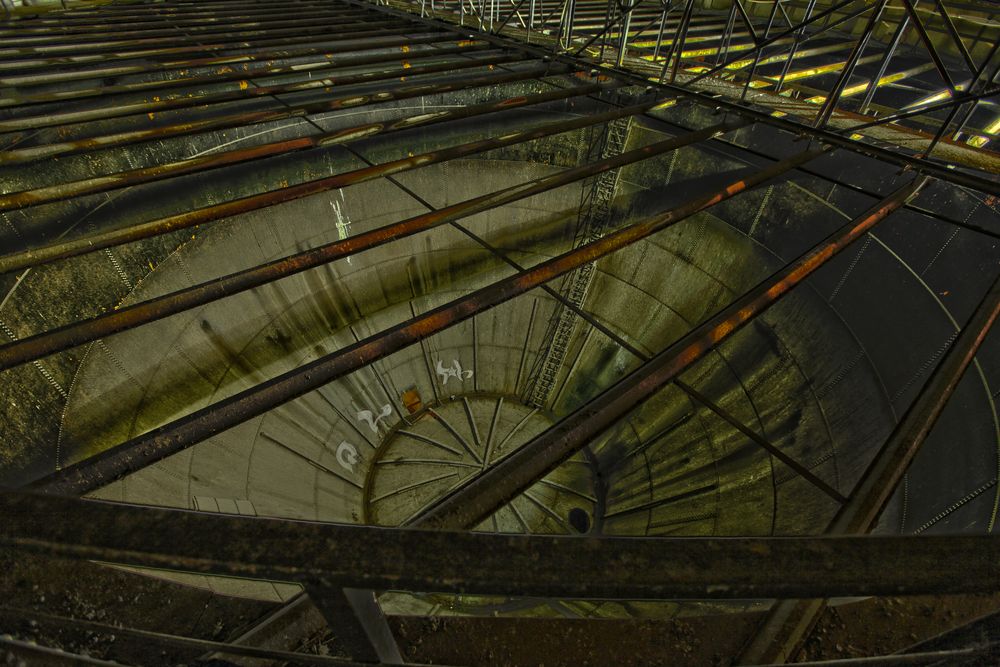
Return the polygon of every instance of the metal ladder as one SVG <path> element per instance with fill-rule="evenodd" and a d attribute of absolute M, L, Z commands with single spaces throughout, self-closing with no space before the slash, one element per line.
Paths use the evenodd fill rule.
<path fill-rule="evenodd" d="M 548 401 L 559 371 L 563 363 L 578 320 L 575 312 L 560 301 L 549 321 L 544 341 L 548 341 L 547 347 L 540 351 L 530 374 L 524 397 L 526 403 L 542 409 Z M 620 168 L 606 171 L 594 178 L 591 187 L 585 189 L 578 216 L 574 247 L 579 247 L 603 237 L 609 225 L 612 207 L 619 180 Z M 598 146 L 601 160 L 624 153 L 630 128 L 630 116 L 613 120 L 607 124 L 600 142 L 592 141 L 592 154 Z M 582 266 L 564 279 L 560 291 L 568 302 L 579 308 L 584 303 L 595 273 L 595 263 L 591 262 Z M 588 161 L 594 158 L 589 154 Z"/>

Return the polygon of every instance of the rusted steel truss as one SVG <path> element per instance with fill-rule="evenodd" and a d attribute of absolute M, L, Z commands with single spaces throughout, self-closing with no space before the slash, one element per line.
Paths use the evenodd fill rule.
<path fill-rule="evenodd" d="M 499 19 L 490 30 L 494 35 L 532 42 L 538 50 L 552 49 L 556 58 L 576 61 L 586 51 L 588 60 L 621 74 L 636 74 L 635 83 L 656 79 L 665 88 L 709 103 L 710 98 L 740 113 L 761 113 L 754 118 L 762 123 L 777 114 L 785 124 L 829 142 L 847 140 L 842 146 L 865 152 L 871 151 L 947 181 L 950 165 L 927 159 L 942 140 L 961 149 L 948 158 L 975 153 L 982 142 L 994 141 L 996 116 L 981 112 L 971 130 L 968 123 L 980 100 L 998 97 L 993 82 L 999 36 L 995 31 L 970 35 L 967 23 L 958 28 L 945 0 L 919 5 L 919 0 L 844 0 L 818 5 L 810 1 L 794 19 L 779 0 L 754 3 L 754 12 L 741 0 L 733 0 L 728 14 L 716 6 L 696 9 L 696 2 L 637 3 L 639 7 L 600 0 L 577 0 L 562 6 L 571 8 L 528 31 L 514 26 L 501 33 Z M 908 31 L 915 33 L 916 45 L 903 47 L 908 58 L 924 59 L 935 77 L 946 100 L 923 101 L 914 93 L 905 101 L 890 101 L 877 94 L 880 87 L 916 75 L 914 69 L 891 65 Z M 930 139 L 922 152 L 884 145 L 904 137 Z M 857 134 L 860 129 L 882 125 L 885 116 L 893 116 L 895 136 L 887 133 Z M 416 13 L 427 0 L 392 0 L 386 4 Z M 815 54 L 826 53 L 839 60 L 835 69 L 816 68 Z M 448 21 L 457 19 L 447 7 L 433 14 Z M 773 95 L 751 99 L 746 96 L 751 87 Z M 985 22 L 994 8 L 985 1 L 979 9 Z M 879 104 L 877 116 L 867 115 L 876 100 Z M 824 72 L 830 75 L 823 83 L 812 84 Z M 632 19 L 634 29 L 624 28 L 626 15 Z M 943 51 L 942 43 L 956 51 L 953 57 Z M 969 186 L 982 190 L 986 180 Z M 399 14 L 384 6 L 387 16 Z M 558 33 L 564 44 L 548 35 Z M 901 114 L 915 106 L 918 113 Z M 887 19 L 886 6 L 895 11 Z"/>
<path fill-rule="evenodd" d="M 671 381 L 843 506 L 830 533 L 865 533 L 878 515 L 1000 311 L 1000 289 L 995 284 L 853 493 L 844 493 L 824 481 L 677 377 L 921 191 L 930 176 L 997 195 L 997 181 L 897 150 L 864 143 L 826 127 L 867 48 L 881 9 L 847 0 L 793 22 L 776 2 L 762 25 L 738 0 L 722 25 L 713 68 L 680 77 L 692 62 L 685 49 L 720 26 L 696 14 L 693 2 L 656 5 L 576 2 L 537 21 L 557 21 L 556 50 L 431 21 L 359 0 L 313 3 L 315 18 L 295 19 L 277 2 L 120 5 L 0 27 L 0 84 L 17 92 L 0 100 L 0 168 L 36 167 L 42 160 L 269 122 L 457 91 L 558 78 L 561 84 L 542 92 L 305 136 L 0 195 L 0 211 L 20 210 L 190 174 L 211 175 L 228 166 L 459 120 L 606 93 L 631 85 L 649 86 L 649 78 L 620 68 L 631 43 L 657 35 L 653 59 L 660 81 L 647 90 L 647 101 L 460 144 L 110 231 L 40 245 L 0 256 L 0 273 L 11 273 L 441 162 L 649 113 L 676 98 L 732 113 L 714 124 L 614 156 L 478 197 L 0 347 L 0 371 L 152 322 L 397 240 L 682 147 L 704 143 L 755 123 L 816 140 L 796 152 L 712 188 L 691 194 L 684 202 L 533 267 L 515 266 L 512 275 L 34 482 L 31 491 L 78 496 L 101 487 L 505 302 L 762 184 L 809 169 L 832 151 L 845 149 L 920 172 L 899 177 L 894 191 L 660 352 L 641 356 L 639 368 L 499 463 L 486 469 L 414 518 L 412 527 L 456 531 L 477 525 L 567 458 L 606 432 Z M 997 553 L 996 538 L 832 538 L 692 540 L 519 537 L 395 530 L 233 517 L 3 493 L 0 544 L 80 558 L 301 582 L 329 620 L 343 624 L 354 655 L 396 662 L 371 589 L 638 599 L 781 597 L 1000 590 Z M 815 127 L 688 87 L 709 76 L 749 67 L 744 96 L 773 46 L 788 50 L 779 81 L 784 81 L 805 42 L 859 16 L 868 22 L 846 55 L 848 65 L 816 115 Z M 991 57 L 976 62 L 941 0 L 933 2 L 968 71 L 953 79 L 954 66 L 937 52 L 914 2 L 905 0 L 907 21 L 918 31 L 952 96 L 853 129 L 949 110 L 935 142 L 945 135 L 961 107 L 996 95 Z M 778 605 L 747 660 L 781 659 L 822 604 L 821 600 Z M 82 123 L 205 107 L 202 118 L 32 145 L 34 132 L 55 132 Z M 478 23 L 533 33 L 535 1 L 522 0 L 505 16 Z M 148 93 L 147 100 L 78 111 L 52 112 L 53 104 Z M 558 52 L 560 40 L 578 54 L 599 41 L 615 62 L 587 75 L 592 61 Z M 313 81 L 259 84 L 252 79 L 309 71 L 322 77 Z M 254 543 L 295 539 L 294 557 L 263 551 Z M 266 110 L 233 113 L 225 104 L 255 99 L 276 102 Z M 366 571 L 343 570 L 338 554 L 365 552 Z M 107 83 L 109 76 L 175 74 L 167 81 Z M 286 103 L 278 96 L 307 90 L 326 96 L 318 102 Z M 339 97 L 342 86 L 382 81 L 377 91 Z M 925 559 L 933 551 L 947 567 L 900 566 L 902 559 Z M 185 96 L 178 90 L 216 84 L 229 87 Z M 212 533 L 214 540 L 206 541 L 178 540 L 175 536 Z M 408 78 L 454 73 L 445 83 Z M 77 89 L 53 92 L 50 85 L 78 81 Z M 310 58 L 299 66 L 274 64 L 289 58 Z M 441 564 L 441 550 L 465 556 Z M 49 514 L 79 520 L 38 521 Z M 106 38 L 108 29 L 121 29 L 123 38 Z M 816 560 L 830 564 L 817 579 Z M 190 77 L 183 71 L 218 66 Z M 575 577 L 564 576 L 570 558 Z"/>

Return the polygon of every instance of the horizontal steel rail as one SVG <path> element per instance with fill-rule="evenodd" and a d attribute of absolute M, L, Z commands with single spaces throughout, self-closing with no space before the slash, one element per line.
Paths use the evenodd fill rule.
<path fill-rule="evenodd" d="M 62 126 L 86 122 L 180 110 L 192 107 L 205 107 L 223 103 L 244 101 L 290 93 L 312 91 L 331 93 L 341 87 L 390 79 L 402 80 L 426 74 L 455 72 L 479 67 L 483 68 L 532 60 L 530 56 L 512 53 L 486 55 L 474 58 L 449 60 L 439 63 L 411 65 L 409 58 L 397 68 L 345 74 L 270 85 L 246 85 L 225 91 L 147 101 L 120 104 L 87 110 L 73 110 L 0 120 L 0 133 L 4 133 Z M 457 53 L 461 46 L 448 53 L 423 53 L 412 59 L 437 58 Z"/>
<path fill-rule="evenodd" d="M 420 530 L 249 517 L 15 493 L 0 493 L 0 508 L 6 520 L 0 526 L 0 545 L 26 552 L 211 574 L 340 586 L 356 586 L 410 591 L 630 600 L 792 598 L 814 595 L 907 595 L 933 593 L 979 593 L 1000 591 L 1000 536 L 814 537 L 649 538 L 525 535 Z"/>
<path fill-rule="evenodd" d="M 308 19 L 284 17 L 278 20 L 263 22 L 237 22 L 187 30 L 177 26 L 168 26 L 159 30 L 144 32 L 128 31 L 109 37 L 107 32 L 91 38 L 75 35 L 62 39 L 37 36 L 31 37 L 4 37 L 0 51 L 0 59 L 7 60 L 8 56 L 19 57 L 42 57 L 62 54 L 107 53 L 120 57 L 128 54 L 121 49 L 153 47 L 157 45 L 202 44 L 202 39 L 216 43 L 235 41 L 252 36 L 277 36 L 303 34 L 316 34 L 318 26 L 356 25 L 372 18 L 372 13 L 358 11 L 350 15 L 335 13 L 319 13 Z M 296 32 L 294 28 L 301 28 L 302 32 Z"/>
<path fill-rule="evenodd" d="M 34 94 L 20 94 L 16 97 L 0 98 L 0 108 L 17 109 L 53 102 L 70 102 L 95 97 L 102 97 L 109 100 L 120 94 L 155 93 L 186 87 L 196 88 L 203 85 L 211 85 L 235 81 L 251 81 L 256 78 L 270 78 L 283 75 L 307 74 L 396 61 L 407 62 L 437 55 L 446 55 L 480 51 L 492 47 L 484 42 L 472 40 L 455 40 L 449 35 L 447 39 L 440 38 L 412 41 L 407 44 L 426 44 L 428 48 L 408 53 L 384 53 L 368 56 L 326 57 L 306 63 L 282 64 L 266 61 L 262 67 L 250 68 L 246 64 L 226 71 L 200 76 L 185 76 L 162 80 L 156 80 Z M 453 45 L 439 47 L 438 44 Z"/>

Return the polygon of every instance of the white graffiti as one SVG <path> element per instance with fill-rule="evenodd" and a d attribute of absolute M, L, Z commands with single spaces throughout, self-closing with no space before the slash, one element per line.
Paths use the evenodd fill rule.
<path fill-rule="evenodd" d="M 350 236 L 350 228 L 352 223 L 349 216 L 344 210 L 345 199 L 342 190 L 337 190 L 340 197 L 340 202 L 331 201 L 330 204 L 333 209 L 337 219 L 335 224 L 338 234 L 339 240 L 344 240 Z M 351 264 L 351 258 L 347 257 L 348 264 Z"/>
<path fill-rule="evenodd" d="M 389 417 L 392 413 L 392 409 L 390 404 L 384 404 L 377 416 L 370 410 L 362 410 L 358 411 L 356 417 L 358 421 L 366 423 L 373 432 L 377 433 L 379 423 Z"/>
<path fill-rule="evenodd" d="M 351 444 L 342 440 L 336 451 L 336 457 L 339 464 L 350 472 L 354 472 L 354 466 L 359 463 L 360 457 L 356 448 Z"/>
<path fill-rule="evenodd" d="M 467 379 L 473 377 L 473 370 L 463 370 L 459 361 L 455 359 L 450 367 L 445 367 L 439 358 L 436 363 L 436 371 L 441 377 L 442 384 L 446 385 L 449 379 L 455 378 L 462 382 Z"/>

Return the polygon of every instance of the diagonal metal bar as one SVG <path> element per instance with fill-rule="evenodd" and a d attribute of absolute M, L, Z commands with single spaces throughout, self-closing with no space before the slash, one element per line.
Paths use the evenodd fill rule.
<path fill-rule="evenodd" d="M 887 68 L 908 28 L 910 19 L 909 14 L 906 14 L 900 19 L 888 44 L 884 51 L 876 74 L 870 81 L 863 100 L 859 108 L 861 113 L 865 113 L 871 104 L 878 87 L 879 82 L 885 74 Z M 918 4 L 920 0 L 914 0 L 914 7 Z"/>
<path fill-rule="evenodd" d="M 613 426 L 625 415 L 777 301 L 813 272 L 896 210 L 919 191 L 925 180 L 919 177 L 839 229 L 808 251 L 694 329 L 617 383 L 596 396 L 577 410 L 485 472 L 470 479 L 422 513 L 414 525 L 442 529 L 476 524 L 485 519 L 567 458 Z"/>
<path fill-rule="evenodd" d="M 905 9 L 909 15 L 916 30 L 935 66 L 946 85 L 954 96 L 956 89 L 955 84 L 948 71 L 946 66 L 931 39 L 911 0 L 901 0 Z"/>
<path fill-rule="evenodd" d="M 744 25 L 747 29 L 755 45 L 760 44 L 760 39 L 757 34 L 755 27 L 742 2 L 742 0 L 731 0 L 736 9 Z M 777 4 L 778 0 L 772 0 Z"/>
<path fill-rule="evenodd" d="M 0 258 L 0 273 L 13 271 L 56 260 L 88 253 L 99 249 L 192 227 L 250 211 L 417 168 L 566 132 L 606 122 L 613 119 L 633 115 L 654 106 L 657 101 L 645 103 L 566 121 L 545 124 L 498 137 L 479 140 L 322 178 L 283 188 L 226 202 L 136 225 L 46 246 Z"/>
<path fill-rule="evenodd" d="M 207 155 L 189 159 L 95 177 L 46 187 L 0 195 L 0 211 L 21 208 L 114 190 L 186 174 L 195 173 L 306 149 L 347 143 L 380 135 L 539 104 L 595 93 L 603 89 L 598 83 L 530 95 L 513 97 L 498 101 L 471 105 L 452 110 L 425 113 L 396 120 L 353 126 L 330 132 Z M 9 269 L 2 268 L 6 257 L 0 255 L 0 274 Z"/>
<path fill-rule="evenodd" d="M 734 61 L 729 61 L 686 82 L 684 86 L 661 83 L 653 85 L 664 91 L 668 91 L 705 107 L 725 109 L 755 121 L 796 134 L 804 134 L 815 139 L 852 152 L 884 161 L 951 183 L 978 190 L 984 193 L 1000 196 L 1000 185 L 995 180 L 964 170 L 953 169 L 949 166 L 922 159 L 871 143 L 855 141 L 836 132 L 814 128 L 791 119 L 773 116 L 771 111 L 752 108 L 724 98 L 691 88 L 691 83 L 731 65 Z M 552 56 L 552 52 L 517 42 L 517 48 L 561 62 L 581 67 L 592 66 L 593 62 L 564 55 Z M 644 86 L 650 86 L 650 80 L 647 76 L 605 65 L 607 74 L 621 81 Z M 836 4 L 800 24 L 795 29 L 808 25 L 859 0 L 842 0 Z M 513 42 L 505 38 L 489 35 L 480 35 L 480 39 L 510 46 Z M 762 41 L 761 48 L 789 36 L 794 29 Z M 457 26 L 446 26 L 431 24 L 436 28 L 446 27 L 455 34 L 468 36 Z M 383 6 L 375 6 L 378 11 L 393 15 L 405 13 Z M 360 4 L 366 0 L 342 0 L 349 4 Z M 852 13 L 859 15 L 867 10 L 866 6 Z M 743 59 L 747 54 L 741 54 L 739 59 Z"/>
<path fill-rule="evenodd" d="M 0 85 L 25 88 L 72 81 L 91 80 L 101 80 L 107 77 L 125 74 L 144 74 L 158 72 L 173 72 L 195 67 L 230 64 L 240 68 L 249 63 L 263 63 L 266 69 L 269 59 L 320 55 L 330 59 L 337 54 L 353 53 L 387 47 L 429 44 L 446 40 L 449 32 L 437 31 L 423 36 L 395 35 L 386 37 L 366 39 L 363 44 L 356 40 L 350 40 L 338 46 L 285 48 L 279 51 L 260 51 L 247 54 L 223 55 L 201 58 L 175 60 L 154 63 L 143 62 L 128 64 L 124 63 L 97 68 L 80 70 L 69 70 L 62 68 L 52 72 L 9 76 L 0 76 Z M 157 85 L 170 85 L 170 81 L 162 81 Z M 69 95 L 71 90 L 62 92 Z"/>
<path fill-rule="evenodd" d="M 837 130 L 841 133 L 851 133 L 859 130 L 890 123 L 907 118 L 923 115 L 935 111 L 961 105 L 966 103 L 1000 95 L 1000 87 L 992 87 L 977 93 L 972 93 L 959 91 L 950 99 L 905 111 L 885 116 L 876 120 Z"/>
<path fill-rule="evenodd" d="M 394 665 L 405 664 L 388 624 L 372 592 L 340 586 L 318 586 L 310 582 L 304 582 L 306 591 L 310 599 L 320 611 L 339 644 L 355 659 L 367 663 L 386 663 Z"/>
<path fill-rule="evenodd" d="M 951 38 L 954 43 L 957 50 L 962 57 L 968 69 L 970 75 L 974 75 L 978 68 L 956 27 L 943 1 L 944 0 L 933 0 L 944 25 Z"/>
<path fill-rule="evenodd" d="M 34 482 L 30 488 L 48 493 L 80 495 L 108 484 L 122 476 L 143 468 L 317 388 L 528 291 L 583 265 L 615 252 L 752 187 L 778 176 L 825 153 L 828 149 L 814 149 L 800 153 L 712 192 L 695 198 L 665 213 L 646 219 L 445 304 L 323 357 L 190 414 Z"/>
<path fill-rule="evenodd" d="M 876 25 L 886 5 L 888 0 L 879 0 L 872 8 L 872 13 L 857 40 L 854 47 L 834 85 L 816 116 L 813 126 L 820 127 L 825 126 L 833 112 L 865 49 Z M 874 85 L 877 85 L 878 80 L 874 80 Z"/>
<path fill-rule="evenodd" d="M 423 52 L 409 58 L 396 58 L 403 61 L 398 68 L 351 73 L 338 76 L 328 76 L 274 85 L 238 87 L 232 90 L 195 95 L 185 95 L 157 101 L 146 101 L 75 111 L 51 112 L 0 120 L 0 133 L 56 127 L 79 123 L 174 110 L 208 106 L 228 102 L 236 102 L 289 93 L 309 91 L 333 92 L 333 89 L 349 85 L 394 79 L 402 79 L 425 74 L 459 71 L 465 69 L 528 61 L 532 57 L 518 54 L 496 54 L 468 59 L 452 60 L 423 65 L 410 63 L 425 58 L 435 58 L 468 50 L 461 47 L 448 50 Z"/>
<path fill-rule="evenodd" d="M 35 610 L 6 607 L 0 607 L 0 618 L 9 622 L 30 619 L 40 623 L 42 627 L 50 626 L 61 628 L 68 627 L 103 635 L 113 635 L 137 639 L 157 647 L 189 649 L 211 651 L 220 655 L 233 655 L 287 661 L 291 664 L 350 667 L 357 664 L 347 659 L 303 653 L 260 648 L 253 646 L 200 639 L 151 631 L 56 615 Z"/>
<path fill-rule="evenodd" d="M 808 468 L 785 453 L 768 440 L 752 429 L 748 427 L 734 415 L 717 404 L 707 396 L 678 378 L 673 381 L 680 389 L 710 410 L 755 443 L 836 502 L 842 504 L 848 501 L 846 497 L 813 473 Z"/>
<path fill-rule="evenodd" d="M 870 532 L 897 488 L 911 462 L 930 433 L 990 330 L 1000 316 L 1000 277 L 998 277 L 928 379 L 892 433 L 869 464 L 846 503 L 829 524 L 826 533 L 832 535 L 864 534 Z M 783 663 L 792 658 L 825 607 L 824 599 L 805 599 L 793 601 L 783 601 L 774 606 L 763 621 L 757 634 L 740 655 L 743 664 Z"/>
<path fill-rule="evenodd" d="M 775 86 L 775 92 L 780 92 L 783 87 L 785 79 L 794 61 L 799 46 L 803 39 L 805 32 L 804 26 L 800 27 L 789 24 L 790 28 L 796 28 L 794 39 L 783 65 L 781 73 Z M 803 16 L 803 21 L 808 20 L 811 16 L 816 4 L 816 0 L 808 0 Z"/>
<path fill-rule="evenodd" d="M 510 20 L 514 16 L 518 13 L 523 6 L 527 0 L 520 0 L 510 11 L 501 23 L 492 31 L 495 33 L 500 33 Z"/>
<path fill-rule="evenodd" d="M 595 34 L 578 49 L 573 55 L 578 56 L 595 42 L 603 37 L 616 27 L 624 18 L 625 14 L 621 14 L 612 21 L 606 23 L 601 31 Z M 643 0 L 635 0 L 633 4 L 622 8 L 629 12 Z"/>
<path fill-rule="evenodd" d="M 683 55 L 683 51 L 690 25 L 694 6 L 694 0 L 688 0 L 678 31 L 672 40 L 670 51 L 664 64 L 664 69 L 661 73 L 660 79 L 661 83 L 671 56 L 674 58 L 674 63 L 671 69 L 670 82 L 673 83 L 679 70 Z"/>
<path fill-rule="evenodd" d="M 725 61 L 690 79 L 685 83 L 689 86 L 724 70 L 735 62 L 746 59 L 750 55 L 762 49 L 790 36 L 819 21 L 852 4 L 859 0 L 842 0 L 830 7 L 804 20 L 798 25 L 759 42 L 751 52 L 743 52 L 731 59 Z M 814 37 L 825 32 L 830 27 L 824 27 L 809 36 Z"/>
<path fill-rule="evenodd" d="M 422 592 L 519 595 L 581 599 L 723 599 L 793 597 L 813 595 L 879 595 L 994 592 L 1000 590 L 1000 537 L 987 535 L 917 536 L 666 538 L 503 534 L 406 529 L 241 516 L 8 492 L 0 494 L 0 507 L 6 520 L 0 527 L 0 545 L 18 551 L 201 573 L 333 585 L 357 585 Z"/>
<path fill-rule="evenodd" d="M 762 50 L 755 50 L 753 61 L 740 97 L 740 101 L 745 101 L 747 93 L 753 80 L 763 52 Z M 778 9 L 781 5 L 780 0 L 774 0 L 763 35 L 765 40 L 769 35 L 775 19 Z M 754 34 L 754 44 L 758 42 L 758 37 Z"/>
<path fill-rule="evenodd" d="M 497 75 L 481 75 L 451 80 L 445 83 L 424 83 L 390 87 L 377 91 L 296 105 L 287 105 L 276 109 L 239 113 L 219 113 L 193 121 L 175 123 L 154 128 L 128 131 L 88 138 L 0 152 L 0 165 L 31 162 L 43 159 L 87 152 L 92 150 L 193 134 L 210 130 L 218 130 L 241 126 L 287 119 L 354 108 L 469 88 L 480 87 L 566 73 L 571 68 L 561 64 L 551 64 L 546 66 L 508 72 Z"/>
<path fill-rule="evenodd" d="M 835 489 L 826 483 L 807 468 L 783 452 L 768 440 L 747 426 L 733 414 L 687 383 L 677 378 L 672 382 L 679 388 L 746 436 L 785 464 L 836 502 L 843 504 L 847 499 Z M 543 290 L 603 334 L 617 345 L 643 362 L 649 361 L 651 357 L 631 344 L 563 294 L 547 285 L 542 285 Z M 525 268 L 513 260 L 505 253 L 460 224 L 453 222 L 452 226 L 469 237 L 516 270 L 521 271 Z"/>

